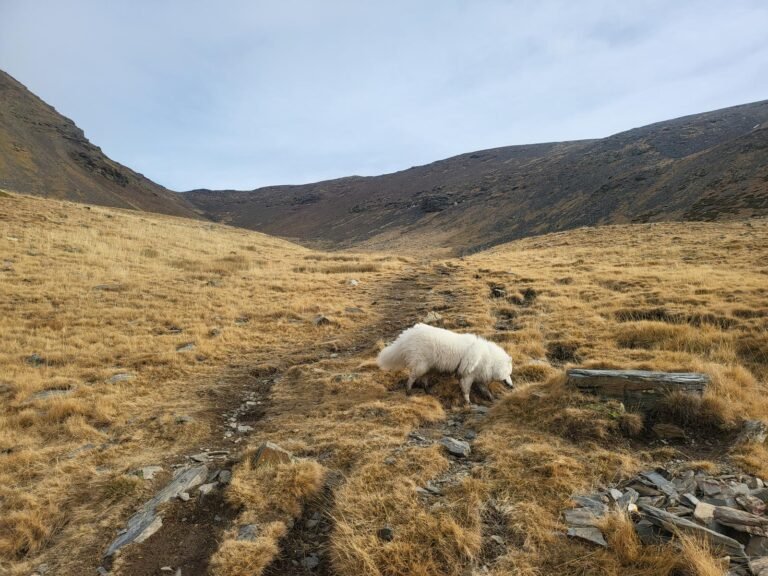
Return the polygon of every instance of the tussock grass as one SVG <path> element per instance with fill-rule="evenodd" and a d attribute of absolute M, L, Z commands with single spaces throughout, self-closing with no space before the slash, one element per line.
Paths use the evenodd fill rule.
<path fill-rule="evenodd" d="M 236 386 L 267 376 L 274 379 L 268 405 L 249 442 L 274 441 L 300 458 L 294 464 L 253 470 L 246 449 L 226 496 L 240 511 L 211 560 L 211 571 L 220 576 L 261 573 L 280 552 L 280 542 L 308 499 L 332 489 L 327 512 L 335 521 L 327 549 L 337 576 L 435 574 L 678 574 L 719 575 L 723 569 L 700 542 L 681 540 L 666 546 L 640 546 L 626 518 L 610 517 L 604 528 L 612 548 L 600 551 L 563 537 L 561 515 L 574 493 L 616 483 L 647 466 L 681 455 L 673 448 L 644 448 L 644 416 L 563 388 L 563 369 L 570 366 L 706 372 L 713 381 L 703 399 L 669 398 L 649 420 L 673 423 L 691 433 L 730 434 L 743 418 L 768 418 L 767 298 L 768 222 L 646 225 L 579 230 L 523 240 L 463 259 L 419 260 L 374 253 L 321 253 L 259 234 L 204 223 L 11 195 L 0 199 L 0 262 L 10 261 L 0 275 L 0 566 L 14 576 L 28 574 L 39 562 L 49 562 L 60 573 L 88 573 L 116 529 L 157 486 L 130 473 L 140 466 L 175 462 L 217 438 L 222 399 L 241 399 Z M 515 362 L 516 391 L 490 386 L 499 397 L 486 418 L 464 417 L 478 435 L 472 449 L 477 461 L 460 480 L 447 485 L 441 498 L 425 502 L 414 489 L 447 472 L 449 462 L 439 447 L 407 445 L 409 431 L 446 420 L 462 407 L 454 379 L 437 377 L 431 394 L 403 395 L 399 374 L 380 373 L 373 363 L 385 331 L 422 317 L 429 310 L 440 310 L 446 326 L 492 338 L 507 349 Z M 749 445 L 730 457 L 758 475 L 768 476 L 766 447 Z M 259 527 L 252 540 L 237 539 L 243 523 Z M 393 527 L 395 539 L 385 543 L 375 533 L 384 526 Z M 495 533 L 505 542 L 490 554 L 487 540 Z M 691 468 L 715 469 L 718 462 L 690 461 Z M 314 326 L 318 313 L 333 319 L 331 326 Z M 505 296 L 490 298 L 490 285 L 505 287 Z M 354 274 L 360 285 L 347 286 L 344 276 Z M 189 341 L 195 350 L 175 351 Z"/>
<path fill-rule="evenodd" d="M 399 272 L 400 261 L 374 262 L 375 255 L 358 255 L 352 263 L 362 284 L 352 291 L 329 274 L 308 275 L 292 272 L 311 252 L 295 245 L 257 233 L 182 219 L 12 195 L 0 199 L 0 263 L 9 262 L 0 273 L 0 504 L 0 566 L 14 574 L 29 574 L 36 562 L 49 561 L 61 573 L 88 573 L 121 522 L 149 495 L 153 484 L 130 475 L 137 467 L 174 462 L 195 451 L 213 434 L 219 415 L 214 405 L 236 379 L 234 366 L 263 364 L 303 350 L 311 351 L 340 332 L 353 334 L 365 327 L 343 312 L 347 306 L 368 308 L 373 295 L 370 286 Z M 331 327 L 316 327 L 312 320 L 321 313 L 336 321 Z M 70 390 L 65 396 L 35 397 L 48 390 Z M 196 346 L 190 353 L 175 350 L 189 341 Z M 376 321 L 376 311 L 368 309 L 365 322 Z M 115 374 L 127 374 L 129 379 L 109 383 Z M 191 416 L 193 421 L 180 425 L 176 416 Z"/>
<path fill-rule="evenodd" d="M 343 264 L 322 266 L 299 266 L 292 268 L 295 273 L 311 273 L 334 274 L 348 274 L 370 272 L 377 272 L 382 269 L 380 264 L 376 263 L 347 263 Z"/>

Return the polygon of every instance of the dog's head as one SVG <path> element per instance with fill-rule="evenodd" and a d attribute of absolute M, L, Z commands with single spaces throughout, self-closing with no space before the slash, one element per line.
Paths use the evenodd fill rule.
<path fill-rule="evenodd" d="M 512 387 L 513 385 L 511 376 L 513 368 L 512 360 L 508 354 L 502 348 L 497 345 L 494 345 L 495 351 L 493 379 L 504 382 L 507 386 Z"/>

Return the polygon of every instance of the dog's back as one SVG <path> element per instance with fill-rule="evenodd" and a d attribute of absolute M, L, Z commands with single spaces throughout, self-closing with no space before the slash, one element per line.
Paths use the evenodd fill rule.
<path fill-rule="evenodd" d="M 443 329 L 419 323 L 400 334 L 396 341 L 381 352 L 376 360 L 381 369 L 390 370 L 407 368 L 412 370 L 418 368 L 443 372 L 454 372 L 457 368 L 468 348 L 477 341 L 479 337 L 469 334 L 459 334 Z"/>

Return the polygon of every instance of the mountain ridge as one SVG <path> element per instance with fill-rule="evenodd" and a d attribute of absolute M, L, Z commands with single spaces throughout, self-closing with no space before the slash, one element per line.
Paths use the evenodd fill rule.
<path fill-rule="evenodd" d="M 618 133 L 605 138 L 499 147 L 467 153 L 380 176 L 352 176 L 307 184 L 270 186 L 247 191 L 197 189 L 183 194 L 209 219 L 281 236 L 315 246 L 334 247 L 366 246 L 384 248 L 432 243 L 455 252 L 471 252 L 525 236 L 600 224 L 678 220 L 705 220 L 766 215 L 768 211 L 768 100 L 658 122 Z"/>
<path fill-rule="evenodd" d="M 185 198 L 106 156 L 100 148 L 89 141 L 82 130 L 70 119 L 65 117 L 11 76 L 0 70 L 0 187 L 34 195 L 89 203 L 114 207 L 134 209 L 194 218 L 200 218 Z"/>

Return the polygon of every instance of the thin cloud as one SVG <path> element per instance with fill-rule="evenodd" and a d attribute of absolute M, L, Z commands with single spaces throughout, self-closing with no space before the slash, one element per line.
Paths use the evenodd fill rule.
<path fill-rule="evenodd" d="M 421 2 L 286 1 L 278 3 L 235 1 L 219 3 L 173 0 L 123 3 L 77 0 L 4 0 L 0 5 L 0 66 L 81 126 L 109 155 L 167 186 L 181 190 L 200 187 L 248 189 L 268 184 L 297 183 L 352 174 L 378 174 L 477 149 L 534 142 L 599 137 L 653 121 L 768 98 L 768 43 L 764 42 L 768 8 L 761 0 L 724 3 L 704 1 L 614 3 L 607 1 L 564 2 L 425 0 Z"/>

